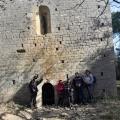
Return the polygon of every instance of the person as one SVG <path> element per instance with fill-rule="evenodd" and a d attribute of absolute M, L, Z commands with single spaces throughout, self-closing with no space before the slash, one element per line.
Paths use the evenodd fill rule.
<path fill-rule="evenodd" d="M 66 80 L 68 81 L 65 81 L 64 86 L 64 100 L 63 105 L 68 107 L 69 105 L 70 107 L 70 104 L 72 101 L 71 97 L 72 99 L 71 94 L 71 90 L 70 81 Z"/>
<path fill-rule="evenodd" d="M 56 84 L 56 89 L 58 97 L 58 105 L 61 105 L 59 106 L 63 105 L 64 95 L 64 84 L 61 79 L 60 81 L 59 79 L 57 86 Z"/>
<path fill-rule="evenodd" d="M 88 70 L 85 71 L 85 75 L 83 79 L 83 80 L 86 85 L 88 94 L 87 99 L 88 102 L 91 102 L 93 98 L 93 94 L 94 84 L 96 81 L 96 77 Z"/>
<path fill-rule="evenodd" d="M 43 79 L 42 76 L 39 81 L 36 81 L 37 78 L 38 80 L 38 74 L 35 74 L 32 80 L 30 81 L 29 86 L 30 91 L 31 95 L 31 97 L 30 104 L 31 108 L 36 108 L 37 107 L 36 104 L 36 99 L 38 90 L 37 85 L 41 83 Z"/>
<path fill-rule="evenodd" d="M 73 84 L 72 82 L 74 90 L 75 102 L 77 104 L 82 104 L 80 103 L 85 104 L 85 102 L 83 90 L 83 82 L 82 75 L 81 77 L 77 71 L 75 74 L 75 78 L 73 80 Z"/>

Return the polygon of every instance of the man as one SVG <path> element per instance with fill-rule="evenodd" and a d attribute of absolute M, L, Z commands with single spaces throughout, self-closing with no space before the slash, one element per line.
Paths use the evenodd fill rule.
<path fill-rule="evenodd" d="M 36 104 L 36 99 L 38 90 L 37 85 L 38 85 L 42 82 L 43 78 L 41 77 L 39 81 L 36 81 L 37 78 L 38 80 L 38 74 L 36 74 L 30 82 L 29 85 L 31 95 L 31 99 L 30 104 L 31 108 L 36 108 L 37 107 Z"/>
<path fill-rule="evenodd" d="M 96 82 L 95 78 L 96 79 L 94 75 L 88 70 L 86 70 L 85 73 L 84 79 L 83 79 L 85 84 L 86 84 L 87 89 L 88 93 L 87 101 L 90 102 L 92 102 L 93 96 L 94 83 Z"/>
<path fill-rule="evenodd" d="M 75 73 L 75 78 L 73 79 L 73 83 L 71 84 L 73 84 L 75 99 L 75 103 L 80 104 L 80 103 L 85 104 L 85 100 L 83 92 L 83 80 L 81 76 L 80 76 L 78 72 Z"/>

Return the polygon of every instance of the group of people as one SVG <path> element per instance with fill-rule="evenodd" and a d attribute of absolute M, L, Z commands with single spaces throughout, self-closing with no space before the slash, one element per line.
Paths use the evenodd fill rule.
<path fill-rule="evenodd" d="M 68 106 L 71 104 L 69 103 L 76 104 L 86 104 L 87 102 L 91 102 L 93 98 L 93 94 L 94 88 L 96 81 L 96 77 L 88 70 L 86 70 L 84 75 L 80 75 L 77 71 L 75 74 L 75 77 L 71 80 L 68 78 L 66 82 L 64 82 L 61 80 L 59 80 L 55 88 L 57 92 L 58 100 L 58 101 L 57 105 L 64 106 Z M 43 79 L 42 76 L 39 81 L 36 81 L 37 78 L 38 80 L 38 75 L 35 75 L 31 81 L 30 80 L 29 86 L 31 95 L 31 99 L 30 103 L 31 107 L 36 107 L 36 99 L 38 90 L 37 85 L 41 83 Z"/>
<path fill-rule="evenodd" d="M 96 77 L 88 70 L 86 70 L 84 75 L 79 75 L 78 71 L 77 73 L 76 71 L 74 79 L 70 81 L 69 79 L 66 83 L 65 83 L 60 80 L 59 81 L 56 87 L 58 98 L 58 105 L 62 106 L 63 104 L 63 106 L 68 105 L 70 105 L 70 103 L 75 104 L 84 104 L 92 102 L 94 96 L 93 95 L 95 85 L 96 81 Z"/>

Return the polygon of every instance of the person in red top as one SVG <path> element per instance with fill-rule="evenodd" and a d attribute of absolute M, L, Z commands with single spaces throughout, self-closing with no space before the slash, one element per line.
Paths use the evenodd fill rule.
<path fill-rule="evenodd" d="M 58 98 L 58 105 L 61 105 L 59 106 L 63 105 L 64 95 L 64 84 L 61 79 L 60 81 L 59 79 L 58 85 L 57 83 L 56 87 Z"/>

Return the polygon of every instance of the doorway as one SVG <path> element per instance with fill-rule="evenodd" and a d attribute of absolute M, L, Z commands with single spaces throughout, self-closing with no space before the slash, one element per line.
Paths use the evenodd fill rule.
<path fill-rule="evenodd" d="M 45 83 L 42 87 L 42 104 L 45 105 L 53 105 L 55 102 L 54 97 L 55 99 L 54 92 L 54 86 L 50 83 Z"/>

